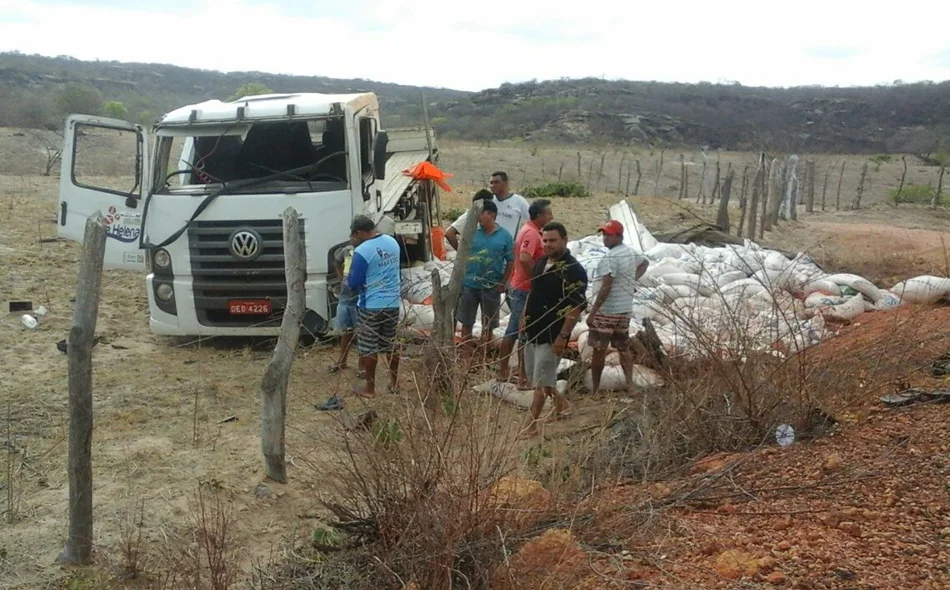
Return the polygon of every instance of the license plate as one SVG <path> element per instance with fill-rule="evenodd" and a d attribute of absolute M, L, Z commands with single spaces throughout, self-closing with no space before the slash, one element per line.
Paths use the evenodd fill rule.
<path fill-rule="evenodd" d="M 269 315 L 273 312 L 270 300 L 232 300 L 228 302 L 228 310 L 231 315 Z"/>

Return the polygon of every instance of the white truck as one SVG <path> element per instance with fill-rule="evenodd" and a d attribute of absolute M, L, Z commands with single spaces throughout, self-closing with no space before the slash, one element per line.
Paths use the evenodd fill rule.
<path fill-rule="evenodd" d="M 432 259 L 432 227 L 438 224 L 438 193 L 432 181 L 416 181 L 402 171 L 438 157 L 432 128 L 381 131 L 377 97 L 372 93 L 337 95 L 301 93 L 249 96 L 230 102 L 212 100 L 179 108 L 164 115 L 151 130 L 123 121 L 76 114 L 67 118 L 62 162 L 58 233 L 63 238 L 82 241 L 87 218 L 98 210 L 104 214 L 107 230 L 105 267 L 144 272 L 153 333 L 176 336 L 264 336 L 278 333 L 286 296 L 281 214 L 290 206 L 298 212 L 306 251 L 306 311 L 303 330 L 319 335 L 328 333 L 336 305 L 333 287 L 341 281 L 332 262 L 335 250 L 349 244 L 349 223 L 355 214 L 363 213 L 376 220 L 379 228 L 400 240 L 404 265 Z"/>

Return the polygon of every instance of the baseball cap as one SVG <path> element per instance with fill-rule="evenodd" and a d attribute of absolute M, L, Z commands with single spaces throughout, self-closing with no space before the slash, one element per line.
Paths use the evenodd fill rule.
<path fill-rule="evenodd" d="M 350 226 L 351 233 L 359 231 L 371 231 L 376 227 L 376 223 L 369 217 L 365 215 L 356 215 L 352 220 Z"/>
<path fill-rule="evenodd" d="M 619 221 L 615 220 L 610 220 L 597 230 L 607 235 L 618 235 L 622 236 L 624 232 L 623 225 Z"/>

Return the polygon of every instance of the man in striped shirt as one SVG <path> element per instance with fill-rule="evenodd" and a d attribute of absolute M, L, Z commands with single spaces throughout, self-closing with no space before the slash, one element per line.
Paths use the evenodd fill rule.
<path fill-rule="evenodd" d="M 632 393 L 632 378 L 633 356 L 630 345 L 630 319 L 637 282 L 647 269 L 649 261 L 623 242 L 624 225 L 615 220 L 610 220 L 599 229 L 608 252 L 601 260 L 594 281 L 597 291 L 587 322 L 589 327 L 589 344 L 594 348 L 591 363 L 592 385 L 592 396 L 598 392 L 605 363 L 608 346 L 612 345 L 619 353 L 629 392 Z"/>

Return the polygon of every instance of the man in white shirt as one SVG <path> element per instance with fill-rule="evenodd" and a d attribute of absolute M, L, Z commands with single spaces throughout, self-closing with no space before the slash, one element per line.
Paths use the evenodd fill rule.
<path fill-rule="evenodd" d="M 528 202 L 522 195 L 510 192 L 507 174 L 501 170 L 492 174 L 490 180 L 490 188 L 493 200 L 498 209 L 497 224 L 506 230 L 513 236 L 517 236 L 522 225 L 530 219 Z M 467 216 L 466 211 L 446 230 L 445 238 L 454 249 L 458 250 L 458 237 L 464 226 Z"/>
<path fill-rule="evenodd" d="M 647 270 L 649 261 L 623 242 L 623 225 L 615 220 L 610 220 L 599 229 L 608 252 L 600 262 L 595 283 L 597 291 L 588 319 L 589 337 L 588 341 L 594 350 L 591 361 L 592 396 L 598 393 L 608 348 L 611 344 L 619 352 L 628 390 L 632 394 L 632 378 L 633 356 L 630 346 L 629 326 L 634 294 L 637 289 L 637 282 Z"/>

